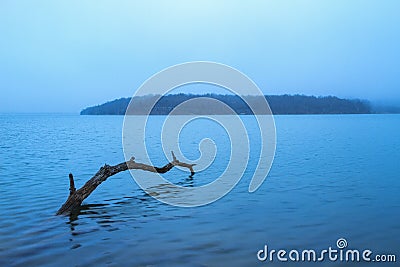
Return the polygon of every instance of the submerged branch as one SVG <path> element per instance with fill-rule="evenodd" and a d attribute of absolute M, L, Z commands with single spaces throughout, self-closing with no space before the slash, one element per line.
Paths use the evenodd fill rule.
<path fill-rule="evenodd" d="M 135 158 L 133 157 L 128 161 L 112 166 L 106 164 L 100 168 L 98 172 L 79 189 L 77 190 L 75 189 L 73 176 L 72 174 L 69 175 L 70 185 L 70 194 L 67 200 L 60 208 L 57 212 L 57 215 L 68 214 L 80 207 L 84 199 L 85 199 L 103 182 L 108 178 L 120 172 L 125 171 L 129 169 L 138 169 L 151 172 L 158 173 L 165 173 L 172 169 L 174 166 L 178 166 L 186 168 L 190 170 L 192 177 L 195 173 L 192 167 L 196 164 L 190 164 L 181 162 L 177 160 L 173 152 L 172 153 L 173 161 L 169 163 L 162 167 L 157 167 L 141 163 L 135 162 Z"/>

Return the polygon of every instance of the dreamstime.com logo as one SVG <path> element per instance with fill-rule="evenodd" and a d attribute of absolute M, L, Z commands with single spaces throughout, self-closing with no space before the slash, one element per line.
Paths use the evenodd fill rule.
<path fill-rule="evenodd" d="M 392 254 L 374 254 L 371 250 L 367 249 L 362 250 L 356 249 L 347 249 L 348 244 L 346 239 L 342 238 L 339 238 L 336 243 L 336 247 L 334 248 L 330 247 L 319 251 L 312 249 L 297 250 L 295 249 L 290 250 L 284 249 L 277 250 L 273 249 L 269 250 L 267 245 L 262 249 L 257 252 L 257 260 L 265 262 L 265 261 L 272 262 L 276 261 L 281 262 L 315 262 L 330 261 L 334 262 L 338 261 L 343 262 L 396 262 L 396 255 Z"/>
<path fill-rule="evenodd" d="M 252 112 L 256 120 L 260 138 L 256 141 L 259 148 L 258 162 L 249 185 L 249 192 L 255 192 L 264 181 L 271 167 L 275 155 L 276 135 L 274 120 L 271 110 L 262 92 L 253 81 L 239 71 L 226 65 L 212 62 L 190 62 L 173 66 L 163 70 L 151 77 L 141 85 L 134 95 L 126 110 L 123 127 L 123 147 L 125 159 L 128 160 L 134 155 L 145 163 L 154 165 L 148 154 L 148 149 L 146 143 L 146 128 L 151 112 L 161 98 L 181 86 L 200 83 L 222 87 L 240 98 Z M 164 156 L 171 161 L 170 151 L 174 151 L 179 160 L 195 165 L 195 172 L 199 172 L 207 169 L 215 159 L 217 147 L 211 138 L 204 138 L 199 144 L 200 158 L 191 162 L 181 153 L 179 135 L 184 126 L 196 119 L 208 119 L 222 126 L 230 138 L 230 156 L 228 165 L 220 176 L 215 178 L 211 183 L 196 187 L 184 187 L 172 183 L 156 173 L 143 176 L 131 174 L 138 185 L 150 195 L 162 202 L 175 206 L 188 207 L 200 206 L 216 201 L 232 190 L 242 177 L 248 165 L 251 142 L 245 124 L 240 116 L 229 106 L 223 102 L 214 98 L 201 96 L 203 97 L 193 98 L 178 105 L 166 116 L 163 124 L 160 138 Z M 207 107 L 211 106 L 218 109 L 222 115 L 193 115 L 190 109 L 195 106 Z M 139 105 L 133 100 L 135 96 L 144 96 L 148 95 L 146 104 Z M 185 116 L 172 116 L 178 114 L 185 114 Z M 188 170 L 175 166 L 183 170 Z M 151 179 L 148 175 L 152 175 Z"/>

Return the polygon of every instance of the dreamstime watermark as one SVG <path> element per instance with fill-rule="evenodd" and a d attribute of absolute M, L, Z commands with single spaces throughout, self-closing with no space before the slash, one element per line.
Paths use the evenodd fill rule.
<path fill-rule="evenodd" d="M 257 143 L 259 150 L 258 161 L 249 186 L 249 192 L 255 192 L 264 181 L 271 167 L 275 155 L 276 137 L 275 125 L 271 110 L 262 92 L 251 79 L 239 71 L 226 65 L 212 62 L 189 62 L 167 68 L 156 74 L 143 83 L 133 96 L 126 110 L 123 127 L 123 147 L 125 159 L 128 160 L 134 155 L 143 162 L 154 165 L 149 155 L 146 140 L 146 126 L 152 111 L 162 97 L 170 93 L 176 88 L 186 85 L 201 83 L 221 87 L 240 98 L 254 114 L 260 138 Z M 199 144 L 200 158 L 193 161 L 186 158 L 180 149 L 180 133 L 185 125 L 198 118 L 207 119 L 222 126 L 230 140 L 230 152 L 228 164 L 222 174 L 210 183 L 202 186 L 192 187 L 185 187 L 171 183 L 158 174 L 136 175 L 131 171 L 132 176 L 138 185 L 150 195 L 162 202 L 176 206 L 191 207 L 205 205 L 219 199 L 232 190 L 242 177 L 248 165 L 251 142 L 243 118 L 224 102 L 214 98 L 201 96 L 203 97 L 193 98 L 178 105 L 165 117 L 160 137 L 161 145 L 165 158 L 171 161 L 170 151 L 174 151 L 178 159 L 187 163 L 196 164 L 195 168 L 196 172 L 204 171 L 211 165 L 216 156 L 218 144 L 213 141 L 211 137 L 202 139 Z M 218 110 L 220 115 L 207 114 L 197 115 L 190 111 L 194 106 L 211 107 Z M 147 103 L 140 105 L 134 101 L 135 97 L 149 95 L 146 99 Z M 185 116 L 171 116 L 177 114 L 185 114 Z M 147 175 L 153 175 L 150 179 Z M 227 114 L 231 116 L 223 116 Z"/>
<path fill-rule="evenodd" d="M 257 259 L 264 262 L 267 261 L 272 262 L 276 261 L 281 262 L 320 262 L 325 261 L 356 262 L 396 262 L 396 254 L 375 254 L 369 249 L 365 249 L 361 250 L 357 249 L 347 249 L 348 245 L 347 240 L 343 238 L 339 238 L 336 243 L 336 248 L 329 247 L 326 249 L 321 250 L 307 249 L 302 250 L 290 249 L 292 250 L 283 249 L 277 250 L 273 249 L 269 250 L 268 245 L 263 246 L 265 247 L 257 252 Z"/>

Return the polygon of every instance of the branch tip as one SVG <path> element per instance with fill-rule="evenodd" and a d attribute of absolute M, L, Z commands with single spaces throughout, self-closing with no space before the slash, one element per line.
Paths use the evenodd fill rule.
<path fill-rule="evenodd" d="M 173 161 L 176 162 L 177 160 L 177 159 L 173 151 L 171 151 L 172 157 L 173 157 Z"/>
<path fill-rule="evenodd" d="M 74 179 L 72 173 L 69 173 L 69 175 L 70 189 L 69 187 L 70 195 L 71 195 L 75 193 L 76 189 L 74 185 Z"/>

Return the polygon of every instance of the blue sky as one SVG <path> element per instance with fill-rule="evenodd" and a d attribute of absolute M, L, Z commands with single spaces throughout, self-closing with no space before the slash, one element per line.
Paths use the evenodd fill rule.
<path fill-rule="evenodd" d="M 333 95 L 350 98 L 360 98 L 391 103 L 400 103 L 400 1 L 337 0 L 333 1 L 138 1 L 10 1 L 1 0 L 0 5 L 0 86 L 2 94 L 0 101 L 0 112 L 79 112 L 82 108 L 118 98 L 131 96 L 138 87 L 151 75 L 171 65 L 194 60 L 214 61 L 230 65 L 245 73 L 258 84 L 265 94 L 284 94 Z"/>

